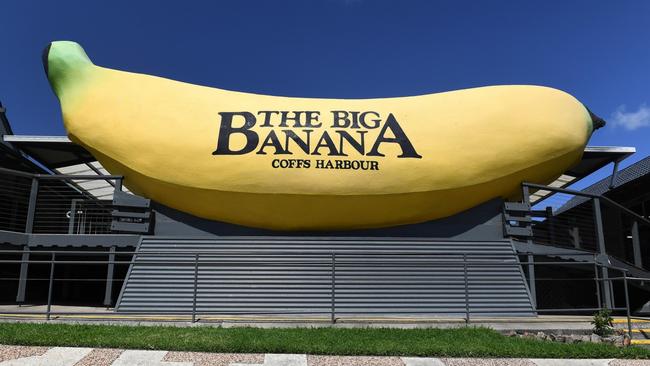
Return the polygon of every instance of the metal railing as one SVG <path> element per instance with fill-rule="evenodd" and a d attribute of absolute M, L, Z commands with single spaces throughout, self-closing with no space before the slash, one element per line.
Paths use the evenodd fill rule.
<path fill-rule="evenodd" d="M 532 241 L 536 243 L 575 248 L 612 256 L 644 269 L 650 270 L 650 221 L 640 215 L 604 196 L 577 191 L 528 183 L 522 185 L 524 203 L 531 204 L 532 228 Z M 547 198 L 534 202 L 530 202 L 530 193 L 533 190 L 540 192 L 553 192 Z"/>
<path fill-rule="evenodd" d="M 38 304 L 46 306 L 41 310 L 11 306 L 0 307 L 0 315 L 44 315 L 48 320 L 55 316 L 103 316 L 116 314 L 111 308 L 115 303 L 113 297 L 105 311 L 55 311 L 52 306 L 61 303 L 62 284 L 97 282 L 104 283 L 107 298 L 124 280 L 124 276 L 113 276 L 115 266 L 129 266 L 134 264 L 175 268 L 183 274 L 149 278 L 151 282 L 168 290 L 163 296 L 175 297 L 169 301 L 182 302 L 182 306 L 142 311 L 129 309 L 119 310 L 117 314 L 131 316 L 187 316 L 192 322 L 207 321 L 214 315 L 324 315 L 333 323 L 345 316 L 379 314 L 437 316 L 459 316 L 468 324 L 476 317 L 565 313 L 588 314 L 606 308 L 627 316 L 629 326 L 632 315 L 628 287 L 631 280 L 642 280 L 628 277 L 626 269 L 603 265 L 594 259 L 579 262 L 565 261 L 535 261 L 503 260 L 491 255 L 431 255 L 426 252 L 335 252 L 329 251 L 304 253 L 285 251 L 262 254 L 256 251 L 165 252 L 135 251 L 111 253 L 94 251 L 33 251 L 31 260 L 20 259 L 21 250 L 1 250 L 0 267 L 27 264 L 31 267 L 40 266 L 40 276 L 27 279 L 29 283 L 40 283 L 40 289 L 47 294 Z M 564 287 L 573 280 L 584 290 L 590 282 L 591 301 L 582 306 L 542 308 L 538 305 L 485 308 L 481 303 L 482 291 L 487 289 L 481 271 L 487 268 L 499 271 L 510 270 L 521 274 L 520 268 L 539 267 L 559 267 L 581 269 L 586 274 L 579 278 L 571 276 L 564 278 L 539 276 L 530 280 L 555 282 Z M 275 270 L 291 280 L 275 282 L 260 294 L 259 302 L 268 306 L 249 306 L 240 304 L 242 294 L 257 296 L 252 289 L 265 286 L 264 277 L 272 278 Z M 106 275 L 95 278 L 65 276 L 81 273 L 70 268 L 87 265 L 106 266 Z M 239 272 L 229 278 L 240 277 L 243 283 L 228 283 L 214 271 Z M 610 306 L 604 301 L 602 291 L 606 287 L 624 292 L 612 295 L 614 301 Z M 19 281 L 18 277 L 4 275 L 0 282 Z M 616 276 L 603 277 L 598 274 L 603 270 L 620 274 Z M 417 302 L 415 307 L 405 308 L 396 303 Z M 445 286 L 445 294 L 438 295 L 439 286 Z M 391 273 L 393 277 L 391 286 L 385 276 Z M 357 307 L 360 298 L 367 302 Z M 446 296 L 444 305 L 437 303 Z M 302 274 L 296 273 L 296 268 L 301 268 Z M 360 288 L 362 281 L 369 285 Z M 592 267 L 593 275 L 586 275 Z M 279 298 L 286 303 L 279 306 Z M 132 318 L 139 321 L 147 318 Z"/>
<path fill-rule="evenodd" d="M 75 234 L 103 234 L 111 232 L 112 212 L 112 192 L 122 190 L 122 177 L 113 175 L 63 175 L 33 174 L 0 168 L 0 230 L 28 233 Z M 106 181 L 109 184 L 99 184 Z"/>

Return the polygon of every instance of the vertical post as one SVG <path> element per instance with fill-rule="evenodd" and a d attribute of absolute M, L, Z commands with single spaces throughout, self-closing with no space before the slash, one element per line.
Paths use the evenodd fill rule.
<path fill-rule="evenodd" d="M 194 274 L 193 295 L 192 316 L 192 323 L 196 323 L 196 313 L 197 301 L 198 279 L 198 271 L 199 255 L 198 252 L 195 256 L 194 265 Z"/>
<path fill-rule="evenodd" d="M 627 275 L 626 271 L 622 271 L 623 273 L 624 287 L 626 310 L 627 319 L 628 333 L 629 338 L 632 339 L 631 318 L 630 307 L 628 291 L 628 286 Z"/>
<path fill-rule="evenodd" d="M 25 300 L 25 296 L 29 263 L 30 253 L 28 245 L 23 246 L 23 252 L 21 258 L 20 270 L 18 287 L 16 301 L 22 304 Z M 39 182 L 35 176 L 32 180 L 27 215 L 25 226 L 25 233 L 32 233 L 35 214 L 37 194 L 38 194 Z"/>
<path fill-rule="evenodd" d="M 596 289 L 597 302 L 599 310 L 602 310 L 602 305 L 601 290 L 600 292 L 601 285 L 598 273 L 598 266 L 594 258 L 594 277 Z"/>
<path fill-rule="evenodd" d="M 336 253 L 332 251 L 331 256 L 331 322 L 333 325 L 336 321 L 336 300 L 335 296 L 336 282 Z"/>
<path fill-rule="evenodd" d="M 553 209 L 550 205 L 545 208 L 546 217 L 549 229 L 549 233 L 550 241 L 552 245 L 555 245 L 556 238 L 555 231 L 555 224 L 553 218 Z"/>
<path fill-rule="evenodd" d="M 47 302 L 46 319 L 50 321 L 51 307 L 52 303 L 53 287 L 53 281 L 55 264 L 56 254 L 55 252 L 52 252 L 51 259 L 50 273 L 49 277 L 48 298 Z"/>
<path fill-rule="evenodd" d="M 523 202 L 527 205 L 529 209 L 531 209 L 530 204 L 530 198 L 529 187 L 525 185 L 522 185 Z M 526 240 L 529 245 L 533 245 L 533 236 L 529 236 Z M 530 226 L 530 231 L 531 235 L 533 234 L 532 219 L 531 221 L 526 224 L 526 225 Z M 532 215 L 529 211 L 529 217 L 532 217 Z"/>
<path fill-rule="evenodd" d="M 525 185 L 522 185 L 522 202 L 527 203 L 525 204 L 530 204 L 530 200 L 529 202 L 530 196 L 529 191 L 529 187 Z"/>
<path fill-rule="evenodd" d="M 631 233 L 632 235 L 633 250 L 634 262 L 635 266 L 642 268 L 643 262 L 642 264 L 642 259 L 640 245 L 638 222 L 637 220 L 633 220 Z"/>
<path fill-rule="evenodd" d="M 123 178 L 118 178 L 120 179 L 116 179 L 115 182 L 114 190 L 117 191 L 122 191 L 123 183 Z"/>
<path fill-rule="evenodd" d="M 573 244 L 576 249 L 581 249 L 580 238 L 580 230 L 578 226 L 574 226 L 573 228 L 569 230 L 569 234 L 572 238 Z"/>
<path fill-rule="evenodd" d="M 75 230 L 77 205 L 77 199 L 72 199 L 71 202 L 71 207 L 69 221 L 68 230 L 68 234 L 75 234 Z M 77 233 L 79 233 L 78 230 Z"/>
<path fill-rule="evenodd" d="M 39 183 L 38 178 L 34 177 L 32 180 L 30 195 L 27 214 L 27 220 L 25 230 L 26 233 L 32 233 L 33 229 L 34 220 L 36 207 L 36 203 L 39 187 Z"/>
<path fill-rule="evenodd" d="M 26 284 L 28 272 L 28 267 L 30 256 L 30 250 L 28 245 L 23 245 L 23 251 L 21 256 L 21 260 L 18 287 L 16 301 L 18 303 L 24 303 L 25 301 Z"/>
<path fill-rule="evenodd" d="M 600 199 L 596 197 L 593 201 L 595 217 L 596 230 L 599 252 L 601 255 L 606 256 L 606 249 L 604 237 L 603 225 L 600 201 Z M 603 295 L 605 299 L 605 304 L 607 309 L 612 309 L 611 284 L 609 280 L 608 268 L 605 266 L 601 266 L 603 290 Z"/>
<path fill-rule="evenodd" d="M 619 159 L 618 161 L 617 159 L 614 163 L 613 169 L 611 177 L 609 187 L 607 188 L 611 189 L 615 187 L 618 174 Z"/>
<path fill-rule="evenodd" d="M 464 284 L 465 306 L 465 311 L 466 315 L 465 320 L 466 324 L 469 324 L 470 320 L 470 313 L 469 298 L 468 277 L 467 261 L 467 257 L 466 253 L 463 253 L 463 260 L 464 280 Z"/>
<path fill-rule="evenodd" d="M 536 291 L 535 272 L 534 261 L 534 257 L 530 252 L 527 256 L 528 268 L 529 286 L 531 297 L 532 302 L 535 309 L 537 309 Z"/>
<path fill-rule="evenodd" d="M 105 291 L 104 305 L 109 308 L 112 303 L 112 295 L 113 283 L 115 260 L 115 255 L 116 247 L 112 245 L 109 250 L 108 262 L 106 282 Z"/>

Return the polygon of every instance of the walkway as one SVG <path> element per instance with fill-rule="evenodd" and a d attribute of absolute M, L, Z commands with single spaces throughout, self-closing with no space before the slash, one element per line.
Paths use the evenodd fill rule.
<path fill-rule="evenodd" d="M 467 366 L 472 365 L 483 366 L 606 366 L 633 366 L 650 365 L 650 360 L 564 360 L 542 359 L 483 359 L 461 358 L 421 358 L 399 357 L 327 356 L 276 354 L 231 354 L 130 350 L 80 348 L 64 347 L 32 347 L 0 345 L 0 366 L 172 366 Z"/>

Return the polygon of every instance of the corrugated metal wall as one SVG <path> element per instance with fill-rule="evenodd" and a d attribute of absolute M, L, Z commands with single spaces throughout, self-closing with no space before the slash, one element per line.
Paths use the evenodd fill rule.
<path fill-rule="evenodd" d="M 176 238 L 143 237 L 124 285 L 116 309 L 120 312 L 144 312 L 161 313 L 190 312 L 194 306 L 199 314 L 280 314 L 329 314 L 333 307 L 337 316 L 383 314 L 416 314 L 465 316 L 467 298 L 471 315 L 534 315 L 526 284 L 510 241 L 450 241 L 429 239 L 266 237 Z M 196 304 L 192 298 L 196 291 Z"/>

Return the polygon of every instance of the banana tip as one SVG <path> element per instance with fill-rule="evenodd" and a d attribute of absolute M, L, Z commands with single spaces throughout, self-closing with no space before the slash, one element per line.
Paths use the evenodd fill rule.
<path fill-rule="evenodd" d="M 588 110 L 592 121 L 593 129 L 596 130 L 605 126 L 606 125 L 606 121 Z"/>

